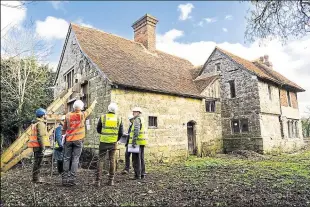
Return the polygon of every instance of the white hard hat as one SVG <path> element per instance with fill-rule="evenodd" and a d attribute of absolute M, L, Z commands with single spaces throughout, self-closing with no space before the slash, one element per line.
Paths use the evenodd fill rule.
<path fill-rule="evenodd" d="M 134 112 L 138 112 L 142 113 L 142 109 L 139 107 L 135 107 L 131 110 Z"/>
<path fill-rule="evenodd" d="M 60 120 L 65 120 L 65 115 L 64 115 L 62 116 L 61 116 Z"/>
<path fill-rule="evenodd" d="M 78 109 L 83 110 L 84 106 L 84 103 L 80 100 L 76 100 L 73 105 L 73 109 L 76 109 L 74 110 Z"/>
<path fill-rule="evenodd" d="M 134 117 L 131 113 L 128 117 L 129 120 L 132 120 Z"/>
<path fill-rule="evenodd" d="M 110 103 L 108 107 L 108 111 L 113 113 L 117 113 L 116 112 L 118 108 L 116 103 Z"/>

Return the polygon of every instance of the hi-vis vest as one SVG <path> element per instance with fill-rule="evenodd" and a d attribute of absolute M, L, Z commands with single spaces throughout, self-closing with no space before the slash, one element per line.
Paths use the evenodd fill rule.
<path fill-rule="evenodd" d="M 100 139 L 100 142 L 107 143 L 113 143 L 117 142 L 118 138 L 118 131 L 120 123 L 118 118 L 117 115 L 110 113 L 106 114 L 101 116 L 102 128 Z"/>
<path fill-rule="evenodd" d="M 143 146 L 147 145 L 147 132 L 145 127 L 144 120 L 142 117 L 136 117 L 141 120 L 141 125 L 138 137 L 137 136 L 136 143 L 138 145 L 145 145 Z M 132 143 L 132 139 L 134 135 L 134 124 L 131 129 L 129 141 L 129 145 L 130 144 Z"/>
<path fill-rule="evenodd" d="M 70 113 L 66 115 L 66 122 L 67 126 L 66 135 L 66 141 L 75 141 L 83 139 L 85 136 L 85 127 L 84 123 L 85 119 L 85 116 L 83 112 L 70 112 Z"/>
<path fill-rule="evenodd" d="M 31 125 L 31 134 L 29 138 L 28 145 L 29 148 L 34 148 L 41 147 L 38 141 L 37 130 L 37 124 L 39 123 L 36 123 Z M 50 146 L 50 144 L 49 137 L 46 135 L 42 135 L 42 139 L 41 141 L 44 145 L 45 146 Z"/>

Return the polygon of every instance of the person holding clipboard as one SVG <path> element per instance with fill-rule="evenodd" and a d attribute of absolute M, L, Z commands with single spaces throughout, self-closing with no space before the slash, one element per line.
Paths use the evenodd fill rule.
<path fill-rule="evenodd" d="M 145 145 L 146 147 L 147 141 L 147 135 L 146 126 L 144 120 L 141 115 L 142 111 L 140 107 L 136 107 L 132 110 L 133 112 L 134 119 L 133 123 L 133 127 L 131 129 L 128 147 L 128 152 L 132 152 L 132 159 L 135 175 L 134 179 L 138 179 L 136 180 L 143 179 L 145 176 L 145 170 L 144 149 Z"/>

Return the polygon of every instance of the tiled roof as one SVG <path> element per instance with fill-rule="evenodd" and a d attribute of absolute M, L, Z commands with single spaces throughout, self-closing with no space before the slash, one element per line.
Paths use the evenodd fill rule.
<path fill-rule="evenodd" d="M 200 97 L 199 92 L 192 78 L 191 70 L 193 66 L 189 61 L 172 55 L 167 54 L 158 50 L 154 53 L 149 52 L 142 44 L 113 35 L 96 29 L 84 27 L 75 24 L 71 24 L 72 29 L 74 32 L 81 48 L 88 56 L 107 76 L 114 84 L 129 87 L 180 95 L 185 95 L 189 96 Z"/>
<path fill-rule="evenodd" d="M 272 69 L 256 61 L 252 62 L 235 55 L 218 47 L 215 48 L 217 49 L 231 58 L 232 60 L 241 65 L 248 70 L 252 72 L 259 77 L 263 79 L 266 79 L 280 85 L 287 85 L 294 88 L 298 91 L 304 91 L 304 89 L 299 86 L 295 83 L 289 80 L 285 77 L 279 73 Z"/>
<path fill-rule="evenodd" d="M 220 77 L 217 75 L 213 75 L 213 76 L 197 77 L 194 81 L 196 86 L 200 93 L 202 93 L 205 88 L 207 87 L 217 79 Z"/>

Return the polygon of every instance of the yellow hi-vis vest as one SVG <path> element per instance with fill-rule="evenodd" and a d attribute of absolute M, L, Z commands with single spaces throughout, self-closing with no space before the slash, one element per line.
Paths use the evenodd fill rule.
<path fill-rule="evenodd" d="M 102 116 L 101 115 L 102 129 L 100 138 L 100 142 L 107 143 L 116 143 L 118 139 L 118 131 L 120 123 L 118 118 L 117 115 L 110 113 L 109 113 Z"/>
<path fill-rule="evenodd" d="M 143 118 L 142 117 L 138 117 L 136 118 L 140 119 L 141 125 L 138 137 L 137 136 L 136 143 L 138 145 L 145 145 L 143 146 L 147 145 L 147 131 L 145 127 L 145 123 Z M 130 144 L 132 143 L 132 139 L 134 135 L 134 123 L 131 129 L 129 141 L 128 143 Z"/>

